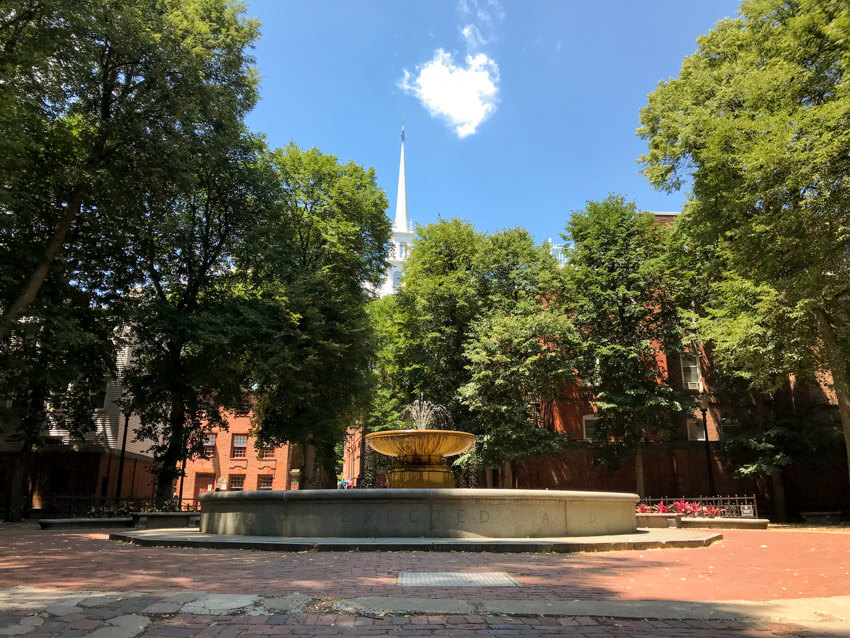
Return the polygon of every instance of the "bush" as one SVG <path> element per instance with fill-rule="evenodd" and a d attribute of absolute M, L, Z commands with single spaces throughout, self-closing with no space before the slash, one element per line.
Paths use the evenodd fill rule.
<path fill-rule="evenodd" d="M 725 512 L 724 508 L 709 505 L 705 507 L 698 502 L 688 502 L 683 500 L 674 501 L 667 505 L 662 501 L 655 505 L 648 505 L 640 502 L 636 507 L 636 513 L 660 513 L 681 514 L 686 517 L 705 517 L 709 518 L 722 517 Z"/>

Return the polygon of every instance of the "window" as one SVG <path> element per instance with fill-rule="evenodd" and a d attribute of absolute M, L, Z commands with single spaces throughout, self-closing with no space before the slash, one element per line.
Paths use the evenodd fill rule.
<path fill-rule="evenodd" d="M 244 485 L 245 475 L 230 475 L 228 479 L 228 489 L 232 491 L 240 491 L 244 489 Z"/>
<path fill-rule="evenodd" d="M 213 457 L 215 453 L 216 434 L 206 434 L 204 442 L 204 456 L 208 458 Z"/>
<path fill-rule="evenodd" d="M 583 426 L 584 434 L 584 439 L 588 440 L 592 439 L 596 428 L 596 425 L 599 419 L 595 414 L 589 414 L 582 417 Z"/>
<path fill-rule="evenodd" d="M 738 419 L 729 417 L 721 417 L 721 431 L 724 438 L 728 436 L 733 436 L 737 435 L 739 431 L 737 428 L 739 427 L 740 423 Z"/>
<path fill-rule="evenodd" d="M 234 413 L 236 417 L 244 417 L 249 415 L 251 411 L 251 405 L 250 401 L 246 400 L 241 403 L 239 408 Z"/>
<path fill-rule="evenodd" d="M 698 355 L 683 353 L 680 358 L 681 369 L 682 373 L 683 387 L 686 390 L 693 390 L 697 391 L 701 390 L 700 359 Z"/>
<path fill-rule="evenodd" d="M 402 275 L 400 271 L 395 271 L 392 276 L 392 288 L 393 292 L 397 291 L 401 286 L 401 281 Z"/>
<path fill-rule="evenodd" d="M 400 242 L 399 247 L 399 255 L 400 259 L 404 260 L 406 258 L 407 254 L 407 246 L 406 242 Z"/>
<path fill-rule="evenodd" d="M 263 447 L 259 449 L 259 459 L 270 459 L 275 457 L 275 448 L 271 447 Z"/>
<path fill-rule="evenodd" d="M 701 420 L 694 418 L 687 420 L 688 440 L 693 441 L 705 441 L 705 431 Z"/>
<path fill-rule="evenodd" d="M 257 490 L 271 490 L 272 486 L 273 476 L 271 475 L 259 475 L 258 478 Z"/>
<path fill-rule="evenodd" d="M 235 433 L 232 438 L 232 443 L 231 458 L 246 458 L 247 441 L 248 437 L 245 433 L 240 435 L 236 434 Z"/>
<path fill-rule="evenodd" d="M 100 410 L 105 409 L 106 405 L 106 399 L 107 393 L 105 387 L 104 389 L 90 394 L 91 409 L 96 410 Z"/>

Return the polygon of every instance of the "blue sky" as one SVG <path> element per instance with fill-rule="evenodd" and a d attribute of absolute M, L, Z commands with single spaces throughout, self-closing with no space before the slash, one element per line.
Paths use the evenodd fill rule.
<path fill-rule="evenodd" d="M 738 4 L 729 0 L 687 1 L 469 0 L 362 0 L 250 0 L 246 13 L 262 22 L 262 36 L 255 49 L 263 99 L 247 119 L 251 129 L 264 132 L 271 147 L 284 146 L 291 141 L 373 168 L 390 201 L 389 216 L 394 215 L 402 112 L 406 119 L 406 155 L 409 216 L 418 223 L 430 223 L 440 216 L 468 218 L 479 230 L 490 231 L 518 225 L 529 229 L 537 240 L 557 239 L 572 211 L 584 209 L 586 201 L 602 199 L 612 192 L 626 195 L 644 210 L 678 211 L 685 193 L 667 195 L 651 189 L 635 161 L 647 144 L 635 135 L 640 109 L 659 80 L 677 75 L 682 59 L 697 49 L 696 39 L 724 17 L 735 17 Z"/>

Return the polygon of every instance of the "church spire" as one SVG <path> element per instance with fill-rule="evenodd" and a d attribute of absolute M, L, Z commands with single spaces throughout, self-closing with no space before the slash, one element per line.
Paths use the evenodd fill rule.
<path fill-rule="evenodd" d="M 408 227 L 407 203 L 406 190 L 405 165 L 404 146 L 405 137 L 404 122 L 404 116 L 402 116 L 401 149 L 396 207 L 395 219 L 393 226 L 393 231 L 408 232 Z"/>

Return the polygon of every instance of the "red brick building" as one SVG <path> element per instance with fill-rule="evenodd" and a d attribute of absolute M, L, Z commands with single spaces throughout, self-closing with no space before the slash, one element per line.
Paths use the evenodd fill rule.
<path fill-rule="evenodd" d="M 293 446 L 287 445 L 276 448 L 264 448 L 257 445 L 255 439 L 249 435 L 250 425 L 250 415 L 246 412 L 226 415 L 229 425 L 228 430 L 213 429 L 207 436 L 204 457 L 189 460 L 186 464 L 182 488 L 179 479 L 174 493 L 186 503 L 194 502 L 204 492 L 235 490 L 278 490 L 299 489 L 300 463 L 294 463 Z"/>

